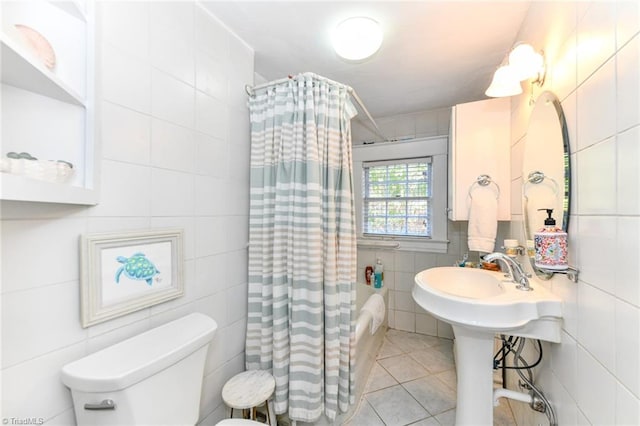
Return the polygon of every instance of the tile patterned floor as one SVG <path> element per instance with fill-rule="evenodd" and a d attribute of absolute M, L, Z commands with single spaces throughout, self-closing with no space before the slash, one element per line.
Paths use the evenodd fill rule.
<path fill-rule="evenodd" d="M 346 422 L 344 426 L 442 426 L 455 425 L 456 389 L 456 377 L 451 340 L 418 334 L 389 329 L 377 357 L 377 361 L 372 369 L 357 411 L 352 418 Z M 506 426 L 516 424 L 508 404 L 502 404 L 494 410 L 494 425 Z"/>

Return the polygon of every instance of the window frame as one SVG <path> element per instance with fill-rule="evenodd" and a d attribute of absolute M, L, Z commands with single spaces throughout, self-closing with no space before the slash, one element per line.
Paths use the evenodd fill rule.
<path fill-rule="evenodd" d="M 421 156 L 412 158 L 377 161 L 370 161 L 362 162 L 363 174 L 363 236 L 368 237 L 400 237 L 431 238 L 433 233 L 432 220 L 433 215 L 432 188 L 432 156 Z M 367 217 L 365 217 L 367 209 L 365 207 L 367 200 L 370 202 L 384 202 L 388 208 L 389 203 L 400 201 L 404 203 L 407 209 L 410 201 L 426 201 L 428 208 L 427 216 L 423 218 L 429 223 L 428 235 L 383 233 L 367 232 L 364 229 Z M 366 196 L 366 192 L 377 182 L 366 181 L 367 169 L 395 166 L 400 165 L 422 164 L 427 163 L 428 176 L 423 182 L 427 184 L 428 192 L 425 196 L 410 196 L 408 193 L 403 196 L 388 196 L 384 197 Z M 407 228 L 409 219 L 417 217 L 409 215 L 406 210 L 404 216 L 390 216 L 388 213 L 383 216 L 377 216 L 371 215 L 367 218 L 375 217 L 384 218 L 386 222 L 394 218 L 405 218 Z M 381 184 L 388 187 L 392 185 L 405 185 L 408 187 L 412 182 L 407 175 L 406 180 L 393 182 L 388 180 Z M 381 186 L 378 181 L 377 186 Z"/>
<path fill-rule="evenodd" d="M 437 137 L 419 138 L 395 142 L 383 142 L 372 144 L 353 146 L 354 196 L 358 245 L 374 246 L 378 243 L 396 243 L 399 250 L 446 253 L 448 247 L 446 202 L 447 204 L 447 136 L 438 136 Z M 431 237 L 415 236 L 385 236 L 369 234 L 364 234 L 363 229 L 364 208 L 363 199 L 363 163 L 390 160 L 412 159 L 417 157 L 431 157 L 432 186 L 431 190 L 432 208 L 432 230 Z"/>

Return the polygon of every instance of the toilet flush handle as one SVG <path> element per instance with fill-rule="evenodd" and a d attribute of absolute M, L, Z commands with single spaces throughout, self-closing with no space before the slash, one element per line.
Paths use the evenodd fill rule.
<path fill-rule="evenodd" d="M 117 407 L 114 401 L 110 399 L 106 399 L 98 403 L 95 404 L 87 403 L 83 406 L 85 410 L 113 410 Z"/>

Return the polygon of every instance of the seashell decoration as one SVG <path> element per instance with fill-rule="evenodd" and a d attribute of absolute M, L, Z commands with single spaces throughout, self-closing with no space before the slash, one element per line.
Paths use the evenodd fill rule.
<path fill-rule="evenodd" d="M 15 27 L 21 35 L 25 44 L 43 63 L 48 69 L 53 70 L 56 64 L 56 58 L 54 50 L 48 40 L 38 32 L 32 28 L 21 24 L 14 24 Z"/>

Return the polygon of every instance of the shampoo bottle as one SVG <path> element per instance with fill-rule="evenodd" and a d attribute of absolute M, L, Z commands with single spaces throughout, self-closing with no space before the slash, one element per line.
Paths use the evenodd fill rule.
<path fill-rule="evenodd" d="M 544 222 L 544 227 L 534 234 L 534 238 L 535 256 L 534 260 L 535 266 L 543 269 L 554 270 L 565 270 L 568 268 L 567 255 L 567 233 L 560 228 L 556 226 L 556 221 L 551 217 L 553 209 L 539 209 L 546 210 L 548 217 Z"/>
<path fill-rule="evenodd" d="M 378 258 L 375 265 L 374 270 L 374 288 L 381 288 L 383 285 L 383 280 L 384 276 L 383 265 L 380 258 Z"/>

